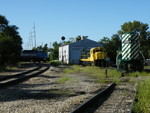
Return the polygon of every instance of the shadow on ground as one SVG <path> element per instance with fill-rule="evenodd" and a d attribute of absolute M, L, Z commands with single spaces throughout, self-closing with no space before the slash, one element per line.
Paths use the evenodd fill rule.
<path fill-rule="evenodd" d="M 58 90 L 55 86 L 53 89 L 48 89 L 48 87 L 42 87 L 46 89 L 39 89 L 38 87 L 42 86 L 55 85 L 55 84 L 60 85 L 56 83 L 52 83 L 48 82 L 47 83 L 35 84 L 27 84 L 23 83 L 16 85 L 15 86 L 6 88 L 0 89 L 0 102 L 4 102 L 13 101 L 21 100 L 36 99 L 40 100 L 41 99 L 53 99 L 57 98 L 73 96 L 73 95 L 69 93 L 69 91 L 62 89 L 58 88 Z M 55 78 L 59 78 L 58 76 L 54 77 L 55 76 L 53 76 L 41 75 L 36 77 L 40 77 L 48 78 L 52 79 Z"/>

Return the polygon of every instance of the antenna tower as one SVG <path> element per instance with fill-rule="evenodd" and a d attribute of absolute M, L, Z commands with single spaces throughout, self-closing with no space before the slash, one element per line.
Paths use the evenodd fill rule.
<path fill-rule="evenodd" d="M 35 22 L 33 26 L 33 31 L 34 43 L 35 49 L 36 47 L 36 35 L 35 26 Z"/>

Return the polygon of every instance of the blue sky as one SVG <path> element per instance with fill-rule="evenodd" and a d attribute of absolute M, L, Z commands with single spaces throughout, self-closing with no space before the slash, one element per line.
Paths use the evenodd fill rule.
<path fill-rule="evenodd" d="M 23 40 L 23 49 L 29 49 L 29 42 L 30 32 L 33 31 L 33 25 L 35 22 L 36 34 L 37 46 L 43 44 L 48 43 L 48 45 L 56 41 L 61 43 L 61 36 L 65 36 L 67 41 L 70 37 L 75 37 L 79 35 L 89 36 L 89 38 L 95 41 L 99 41 L 102 37 L 110 37 L 114 34 L 116 34 L 118 30 L 120 30 L 123 23 L 136 20 L 150 25 L 150 0 L 0 0 L 0 14 L 5 16 L 10 23 L 10 25 L 16 25 L 19 29 L 19 33 Z"/>

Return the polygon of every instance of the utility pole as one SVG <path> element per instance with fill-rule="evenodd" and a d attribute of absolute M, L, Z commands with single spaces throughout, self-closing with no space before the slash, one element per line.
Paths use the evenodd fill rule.
<path fill-rule="evenodd" d="M 33 32 L 34 36 L 33 34 L 34 40 L 34 45 L 36 49 L 36 35 L 35 26 L 35 22 L 33 28 Z"/>
<path fill-rule="evenodd" d="M 51 41 L 50 43 L 50 49 L 51 47 Z"/>
<path fill-rule="evenodd" d="M 28 33 L 30 34 L 30 41 L 31 49 L 33 49 L 33 39 L 32 32 Z"/>
<path fill-rule="evenodd" d="M 30 39 L 28 37 L 27 47 L 30 51 L 30 42 L 29 41 Z"/>

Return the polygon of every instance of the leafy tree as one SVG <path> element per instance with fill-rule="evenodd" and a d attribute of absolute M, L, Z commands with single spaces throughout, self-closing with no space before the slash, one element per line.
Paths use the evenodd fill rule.
<path fill-rule="evenodd" d="M 120 39 L 118 35 L 116 34 L 114 34 L 111 38 L 110 40 L 108 37 L 103 37 L 99 42 L 103 43 L 104 47 L 106 50 L 111 61 L 114 63 L 116 62 L 116 57 L 118 48 L 120 45 Z"/>
<path fill-rule="evenodd" d="M 5 16 L 0 15 L 0 32 L 1 34 L 8 25 L 8 21 L 5 17 Z"/>
<path fill-rule="evenodd" d="M 76 37 L 76 41 L 82 40 L 83 39 L 87 39 L 89 37 L 87 36 L 82 36 L 80 35 Z"/>
<path fill-rule="evenodd" d="M 111 38 L 110 40 L 108 37 L 104 37 L 99 41 L 101 42 L 105 45 L 104 46 L 106 49 L 111 60 L 112 61 L 115 63 L 117 52 L 117 51 L 121 45 L 121 42 L 119 36 L 120 35 L 124 33 L 127 33 L 136 31 L 140 32 L 140 37 L 141 49 L 145 57 L 146 58 L 150 58 L 150 32 L 148 30 L 149 26 L 148 28 L 148 24 L 145 24 L 141 22 L 137 21 L 132 21 L 134 22 L 128 22 L 124 23 L 121 27 L 121 30 L 118 31 L 118 34 L 114 34 Z"/>
<path fill-rule="evenodd" d="M 148 31 L 149 26 L 147 26 L 149 25 L 138 21 L 129 22 L 131 21 L 125 23 L 121 26 L 121 30 L 118 31 L 119 34 L 123 34 L 124 33 L 138 31 L 140 34 L 140 41 L 142 53 L 144 54 L 145 58 L 150 58 L 150 31 Z"/>
<path fill-rule="evenodd" d="M 51 52 L 51 58 L 49 59 L 54 60 L 58 60 L 59 52 L 59 48 L 61 45 L 61 43 L 54 42 L 53 45 L 53 47 L 50 52 Z"/>
<path fill-rule="evenodd" d="M 31 50 L 43 50 L 45 52 L 49 52 L 49 49 L 47 44 L 44 44 L 43 48 L 42 45 L 36 47 L 35 49 L 35 47 Z"/>
<path fill-rule="evenodd" d="M 33 46 L 32 50 L 43 50 L 43 48 L 40 44 L 40 46 L 34 47 Z"/>
<path fill-rule="evenodd" d="M 65 41 L 64 40 L 63 45 L 67 45 L 73 42 L 69 41 L 71 40 L 67 41 Z"/>
<path fill-rule="evenodd" d="M 18 27 L 14 25 L 9 25 L 7 19 L 3 16 L 0 15 L 0 65 L 3 66 L 12 64 L 17 63 L 18 60 L 22 49 L 22 38 L 20 36 L 18 30 L 17 32 L 18 28 Z"/>

